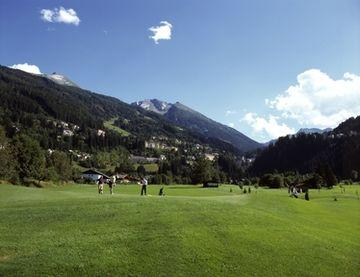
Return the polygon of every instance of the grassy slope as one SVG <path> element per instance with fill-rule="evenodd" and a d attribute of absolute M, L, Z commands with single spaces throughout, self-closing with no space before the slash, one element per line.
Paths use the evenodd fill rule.
<path fill-rule="evenodd" d="M 157 173 L 159 168 L 159 165 L 156 163 L 151 163 L 147 164 L 140 164 L 143 165 L 147 173 Z M 73 167 L 76 171 L 81 172 L 82 172 L 87 170 L 91 168 L 86 168 L 79 165 L 78 163 L 74 162 L 73 163 Z M 107 171 L 115 172 L 115 166 L 110 166 L 106 168 L 100 168 L 99 170 L 102 172 L 109 172 Z M 141 165 L 139 164 L 134 164 L 134 170 L 138 170 L 136 169 Z"/>
<path fill-rule="evenodd" d="M 117 186 L 115 195 L 97 195 L 95 186 L 70 186 L 59 188 L 39 189 L 0 185 L 0 275 L 20 274 L 29 275 L 100 275 L 189 276 L 355 276 L 359 270 L 360 240 L 358 235 L 360 230 L 359 213 L 360 203 L 355 194 L 355 190 L 360 190 L 360 186 L 346 187 L 346 194 L 341 194 L 339 189 L 310 192 L 311 202 L 288 198 L 286 190 L 253 190 L 252 195 L 242 195 L 239 189 L 234 187 L 231 194 L 227 185 L 217 189 L 206 189 L 183 186 L 166 187 L 166 197 L 157 197 L 158 186 L 149 186 L 150 197 L 138 197 L 139 186 Z M 336 193 L 338 201 L 332 201 Z"/>
<path fill-rule="evenodd" d="M 115 121 L 119 118 L 116 117 L 114 118 L 113 118 L 109 120 L 104 122 L 104 127 L 108 129 L 112 130 L 118 133 L 122 136 L 129 136 L 130 134 L 130 133 L 123 129 L 114 125 Z"/>
<path fill-rule="evenodd" d="M 150 173 L 154 173 L 158 172 L 159 166 L 157 163 L 150 163 L 148 164 L 141 164 L 145 168 L 146 172 Z M 139 164 L 135 164 L 134 167 L 136 171 L 137 169 L 137 168 L 141 165 Z"/>

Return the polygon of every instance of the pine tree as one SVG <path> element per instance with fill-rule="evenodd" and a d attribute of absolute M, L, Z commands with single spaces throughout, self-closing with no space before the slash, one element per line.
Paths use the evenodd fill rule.
<path fill-rule="evenodd" d="M 331 188 L 337 184 L 338 182 L 338 181 L 330 166 L 327 165 L 325 169 L 325 174 L 324 179 L 327 187 Z"/>
<path fill-rule="evenodd" d="M 12 147 L 10 144 L 8 139 L 6 138 L 4 129 L 0 127 L 0 175 L 0 179 L 16 179 L 15 162 L 11 153 L 12 151 Z"/>
<path fill-rule="evenodd" d="M 194 165 L 191 176 L 192 182 L 195 184 L 204 183 L 212 180 L 213 172 L 213 170 L 212 165 L 210 161 L 204 158 L 200 158 L 198 159 L 197 159 Z"/>

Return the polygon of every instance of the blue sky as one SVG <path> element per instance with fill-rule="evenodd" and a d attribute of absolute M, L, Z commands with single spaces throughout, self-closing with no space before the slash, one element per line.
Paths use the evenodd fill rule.
<path fill-rule="evenodd" d="M 348 117 L 360 114 L 360 0 L 303 0 L 244 1 L 236 0 L 181 0 L 65 1 L 10 1 L 0 0 L 0 64 L 9 66 L 26 63 L 37 66 L 44 73 L 58 72 L 64 74 L 84 88 L 116 97 L 127 102 L 151 98 L 156 98 L 170 102 L 178 101 L 224 124 L 228 124 L 258 141 L 266 141 L 275 137 L 296 131 L 303 127 L 333 127 Z M 161 21 L 171 24 L 171 39 L 155 41 L 148 37 L 154 34 L 148 28 L 165 25 Z M 56 13 L 60 11 L 62 6 L 67 13 L 75 12 L 72 17 L 56 18 Z M 41 17 L 43 9 L 51 11 L 50 22 Z"/>

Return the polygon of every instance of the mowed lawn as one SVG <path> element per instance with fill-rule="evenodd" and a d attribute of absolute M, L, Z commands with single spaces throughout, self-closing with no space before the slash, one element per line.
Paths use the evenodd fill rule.
<path fill-rule="evenodd" d="M 63 187 L 40 189 L 6 185 L 0 185 L 0 276 L 22 275 L 27 276 L 82 276 L 283 276 L 359 276 L 360 266 L 360 202 L 356 194 L 360 186 L 347 186 L 344 194 L 338 187 L 332 190 L 310 191 L 310 201 L 290 198 L 286 190 L 252 189 L 251 195 L 245 194 L 237 187 L 223 185 L 219 188 L 206 189 L 190 186 L 165 186 L 166 197 L 157 196 L 159 186 L 148 186 L 149 196 L 143 197 L 139 196 L 140 189 L 138 185 L 118 185 L 111 197 L 106 186 L 104 195 L 98 195 L 94 185 L 68 185 Z"/>

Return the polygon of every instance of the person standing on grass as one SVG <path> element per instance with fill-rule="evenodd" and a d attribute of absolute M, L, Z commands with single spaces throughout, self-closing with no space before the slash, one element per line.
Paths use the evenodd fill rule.
<path fill-rule="evenodd" d="M 110 194 L 112 195 L 113 193 L 113 188 L 115 187 L 116 183 L 116 177 L 117 176 L 113 175 L 110 180 L 109 183 Z"/>
<path fill-rule="evenodd" d="M 298 198 L 299 194 L 296 187 L 294 185 L 293 189 L 292 194 L 293 197 Z"/>
<path fill-rule="evenodd" d="M 162 186 L 159 191 L 159 196 L 165 196 L 164 189 L 164 187 Z"/>
<path fill-rule="evenodd" d="M 144 194 L 146 195 L 147 192 L 146 191 L 148 183 L 147 179 L 144 177 L 143 179 L 142 177 L 141 184 L 141 195 L 145 195 Z"/>
<path fill-rule="evenodd" d="M 98 178 L 98 192 L 99 194 L 103 194 L 103 189 L 105 180 L 103 176 L 100 176 L 99 180 Z"/>

